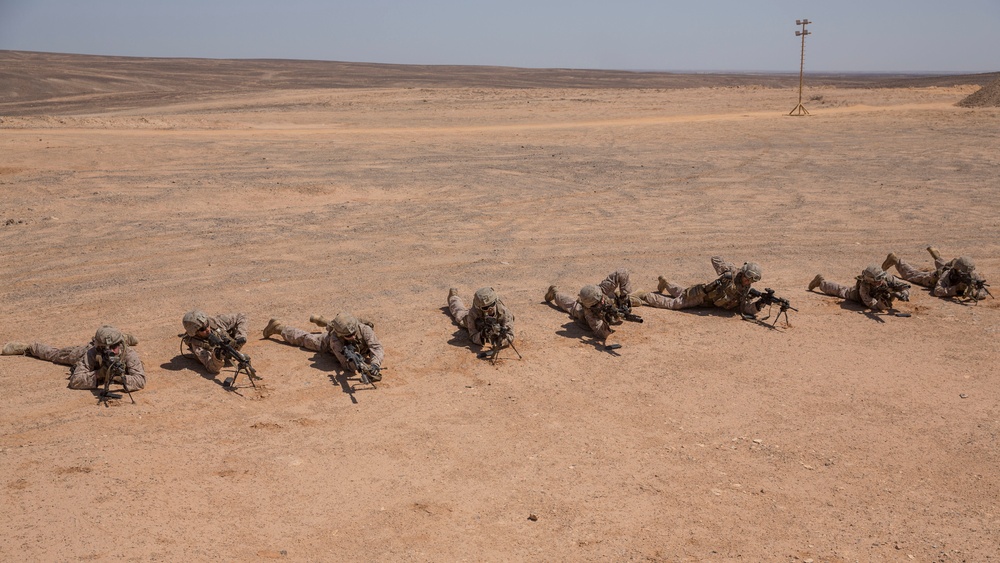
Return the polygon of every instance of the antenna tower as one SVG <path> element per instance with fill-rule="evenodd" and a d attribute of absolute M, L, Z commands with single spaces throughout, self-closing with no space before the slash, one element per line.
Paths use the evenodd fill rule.
<path fill-rule="evenodd" d="M 806 19 L 796 20 L 796 25 L 800 25 L 803 29 L 795 32 L 795 36 L 801 36 L 801 49 L 800 68 L 799 91 L 798 105 L 788 114 L 794 116 L 810 115 L 808 111 L 804 108 L 802 102 L 804 63 L 805 37 L 812 33 L 806 30 L 806 25 L 813 23 Z"/>

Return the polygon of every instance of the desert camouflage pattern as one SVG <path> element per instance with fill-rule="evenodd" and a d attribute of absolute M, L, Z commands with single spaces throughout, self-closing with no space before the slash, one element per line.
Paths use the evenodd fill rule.
<path fill-rule="evenodd" d="M 825 294 L 860 303 L 874 310 L 887 310 L 874 296 L 876 285 L 865 279 L 864 275 L 859 275 L 855 285 L 846 285 L 824 279 L 819 286 L 819 290 Z M 898 292 L 908 296 L 909 291 L 904 282 L 891 274 L 885 273 L 885 282 L 891 292 Z"/>
<path fill-rule="evenodd" d="M 332 331 L 327 331 L 323 333 L 312 333 L 293 327 L 283 327 L 281 331 L 281 337 L 287 343 L 317 352 L 329 352 L 333 354 L 343 369 L 350 371 L 351 367 L 343 353 L 345 342 Z M 359 322 L 357 340 L 359 353 L 368 362 L 374 366 L 381 366 L 384 359 L 384 350 L 373 329 L 367 324 Z"/>
<path fill-rule="evenodd" d="M 587 307 L 580 303 L 577 296 L 557 291 L 553 302 L 561 309 L 569 313 L 573 319 L 586 325 L 598 339 L 604 340 L 615 331 L 605 322 L 597 307 Z M 629 271 L 624 268 L 620 268 L 610 274 L 598 285 L 606 298 L 613 299 L 618 294 L 632 294 L 632 288 Z"/>
<path fill-rule="evenodd" d="M 482 336 L 484 312 L 475 306 L 470 309 L 466 307 L 462 298 L 456 295 L 448 298 L 448 305 L 451 316 L 459 326 L 466 329 L 472 342 L 478 345 L 485 344 Z M 496 316 L 501 326 L 510 328 L 512 336 L 514 332 L 514 316 L 498 297 L 495 302 L 496 310 Z"/>
<path fill-rule="evenodd" d="M 740 286 L 737 276 L 743 266 L 738 267 L 715 255 L 710 260 L 719 278 L 707 284 L 699 284 L 682 289 L 675 284 L 668 284 L 667 289 L 668 296 L 652 292 L 644 294 L 641 299 L 643 304 L 658 308 L 677 310 L 702 306 L 715 307 L 728 310 L 737 309 L 744 314 L 752 316 L 757 313 L 757 308 L 747 294 L 751 286 Z M 759 266 L 757 270 L 759 276 Z"/>
<path fill-rule="evenodd" d="M 75 389 L 95 389 L 103 386 L 107 375 L 107 366 L 102 365 L 104 360 L 97 347 L 91 346 L 86 347 L 84 354 L 72 369 L 68 387 Z M 125 379 L 124 384 L 129 391 L 136 391 L 144 388 L 146 383 L 146 376 L 143 365 L 138 355 L 133 348 L 124 345 L 123 356 L 123 362 L 125 366 Z"/>
<path fill-rule="evenodd" d="M 957 279 L 956 265 L 960 258 L 955 258 L 946 262 L 942 258 L 934 259 L 934 270 L 932 271 L 917 268 L 899 258 L 895 265 L 897 271 L 903 280 L 931 289 L 931 294 L 940 297 L 952 297 L 964 295 L 967 287 Z M 973 268 L 970 275 L 973 280 L 985 281 L 983 277 Z M 981 300 L 989 296 L 985 289 L 980 289 L 975 298 Z"/>
<path fill-rule="evenodd" d="M 227 334 L 234 340 L 241 337 L 245 341 L 247 337 L 248 318 L 243 312 L 233 314 L 223 314 L 207 317 L 208 325 L 212 331 L 219 329 Z M 207 340 L 186 336 L 182 338 L 190 351 L 205 367 L 209 373 L 214 374 L 220 373 L 225 363 L 225 359 L 218 359 L 213 352 L 214 348 Z M 243 344 L 234 344 L 234 348 L 241 349 Z"/>

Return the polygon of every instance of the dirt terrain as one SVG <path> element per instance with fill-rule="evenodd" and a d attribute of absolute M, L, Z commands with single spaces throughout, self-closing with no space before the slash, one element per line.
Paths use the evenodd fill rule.
<path fill-rule="evenodd" d="M 992 298 L 974 305 L 933 298 L 920 287 L 898 308 L 912 317 L 877 316 L 805 288 L 816 272 L 845 283 L 892 250 L 912 262 L 929 266 L 928 244 L 949 257 L 970 254 L 989 281 L 1000 277 L 1000 109 L 955 106 L 998 75 L 931 77 L 825 77 L 806 84 L 807 117 L 788 117 L 798 100 L 797 77 L 673 75 L 275 61 L 131 60 L 0 52 L 0 315 L 0 343 L 13 340 L 82 345 L 106 322 L 136 335 L 149 379 L 148 388 L 102 407 L 93 392 L 66 389 L 67 368 L 26 357 L 0 357 L 0 560 L 579 561 L 996 561 L 1000 534 L 1000 388 L 997 370 L 1000 304 Z M 712 255 L 762 264 L 763 281 L 799 309 L 774 328 L 708 309 L 674 311 L 640 308 L 645 323 L 626 323 L 610 338 L 623 348 L 605 353 L 576 323 L 541 299 L 549 283 L 574 292 L 621 266 L 629 268 L 637 288 L 654 290 L 658 274 L 685 285 L 713 280 Z M 339 372 L 332 358 L 258 336 L 270 316 L 306 329 L 310 315 L 344 310 L 371 318 L 386 349 L 385 378 L 374 390 Z M 222 381 L 179 353 L 180 317 L 191 308 L 249 314 L 255 335 L 244 349 L 263 378 L 258 388 L 223 389 Z M 494 286 L 517 318 L 517 347 L 494 366 L 483 360 L 446 313 L 447 288 L 456 286 L 467 300 L 483 285 Z"/>

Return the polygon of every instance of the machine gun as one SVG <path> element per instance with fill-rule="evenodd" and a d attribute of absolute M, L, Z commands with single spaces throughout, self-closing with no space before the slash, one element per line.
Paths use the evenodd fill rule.
<path fill-rule="evenodd" d="M 753 298 L 757 298 L 762 307 L 767 305 L 768 309 L 768 315 L 759 321 L 763 322 L 770 318 L 772 306 L 776 304 L 779 306 L 779 311 L 771 325 L 773 328 L 784 313 L 786 326 L 791 326 L 789 320 L 787 312 L 789 310 L 799 312 L 796 308 L 792 307 L 789 300 L 776 296 L 774 290 L 766 287 L 763 293 L 751 287 L 749 290 L 748 295 Z"/>
<path fill-rule="evenodd" d="M 349 343 L 344 345 L 343 350 L 343 354 L 352 368 L 360 374 L 362 383 L 374 386 L 374 382 L 381 381 L 380 367 L 366 362 L 358 350 L 355 344 Z"/>
<path fill-rule="evenodd" d="M 910 289 L 911 285 L 903 283 L 899 283 L 899 289 L 893 290 L 887 285 L 877 286 L 873 290 L 872 295 L 877 301 L 883 304 L 888 308 L 892 308 L 894 300 L 908 302 L 910 297 L 903 291 Z"/>
<path fill-rule="evenodd" d="M 989 298 L 993 296 L 989 289 L 989 284 L 983 279 L 974 279 L 970 273 L 951 270 L 956 279 L 957 284 L 964 285 L 964 291 L 960 296 L 961 298 L 973 301 L 978 305 L 979 300 L 979 294 L 984 291 Z"/>
<path fill-rule="evenodd" d="M 110 392 L 110 385 L 113 379 L 118 378 L 133 404 L 136 404 L 133 397 L 127 386 L 126 379 L 126 368 L 121 356 L 115 354 L 110 350 L 105 349 L 101 351 L 102 361 L 102 365 L 106 367 L 105 377 L 103 390 L 99 394 L 99 404 L 102 402 L 107 406 L 108 399 L 121 399 L 122 395 Z"/>
<path fill-rule="evenodd" d="M 614 324 L 620 324 L 624 321 L 642 323 L 644 322 L 642 317 L 632 312 L 632 305 L 628 294 L 625 293 L 615 294 L 614 300 L 610 303 L 606 303 L 601 306 L 600 312 L 603 318 L 609 325 Z"/>
<path fill-rule="evenodd" d="M 482 352 L 477 356 L 481 358 L 489 357 L 491 364 L 495 364 L 498 357 L 503 348 L 510 347 L 517 354 L 519 358 L 523 358 L 516 348 L 513 344 L 513 336 L 512 331 L 509 326 L 502 325 L 497 317 L 487 317 L 482 318 L 483 328 L 481 332 L 483 342 L 490 344 L 492 350 Z"/>
<path fill-rule="evenodd" d="M 260 379 L 252 365 L 250 356 L 244 354 L 235 348 L 233 342 L 229 336 L 220 330 L 218 329 L 209 332 L 207 342 L 217 350 L 221 350 L 224 355 L 237 363 L 237 369 L 234 375 L 225 379 L 223 383 L 224 387 L 230 390 L 234 388 L 235 382 L 241 372 L 245 372 L 253 387 L 256 389 L 255 379 Z"/>

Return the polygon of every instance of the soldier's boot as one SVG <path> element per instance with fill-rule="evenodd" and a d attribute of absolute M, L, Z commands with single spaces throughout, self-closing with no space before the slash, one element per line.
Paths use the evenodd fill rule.
<path fill-rule="evenodd" d="M 808 290 L 814 290 L 819 287 L 824 280 L 824 278 L 821 274 L 817 274 L 809 284 L 808 286 Z"/>
<path fill-rule="evenodd" d="M 641 306 L 645 304 L 645 298 L 650 292 L 643 290 L 639 290 L 629 295 L 630 303 L 631 307 L 637 307 Z"/>
<path fill-rule="evenodd" d="M 14 355 L 26 355 L 29 347 L 29 345 L 25 343 L 17 342 L 7 342 L 0 354 L 5 356 Z"/>
<path fill-rule="evenodd" d="M 445 302 L 450 303 L 451 298 L 457 296 L 458 294 L 458 289 L 456 288 L 450 288 L 448 294 L 447 301 Z"/>
<path fill-rule="evenodd" d="M 268 338 L 273 335 L 281 333 L 284 327 L 282 323 L 276 318 L 271 318 L 265 328 L 264 327 L 263 334 L 264 338 Z"/>
<path fill-rule="evenodd" d="M 311 315 L 309 319 L 312 323 L 325 328 L 329 323 L 328 319 L 321 315 Z"/>
<path fill-rule="evenodd" d="M 668 282 L 662 275 L 658 277 L 658 281 L 657 292 L 662 294 L 666 290 L 668 286 Z"/>
<path fill-rule="evenodd" d="M 881 266 L 883 270 L 888 271 L 892 267 L 899 263 L 899 258 L 894 252 L 890 252 L 884 261 Z"/>
<path fill-rule="evenodd" d="M 928 245 L 927 250 L 930 254 L 934 260 L 940 260 L 941 256 L 937 248 Z"/>
<path fill-rule="evenodd" d="M 124 336 L 126 344 L 131 347 L 134 347 L 138 345 L 139 341 L 136 337 L 130 334 L 126 333 Z"/>
<path fill-rule="evenodd" d="M 550 285 L 544 297 L 545 301 L 551 303 L 555 299 L 557 288 L 555 285 Z"/>

